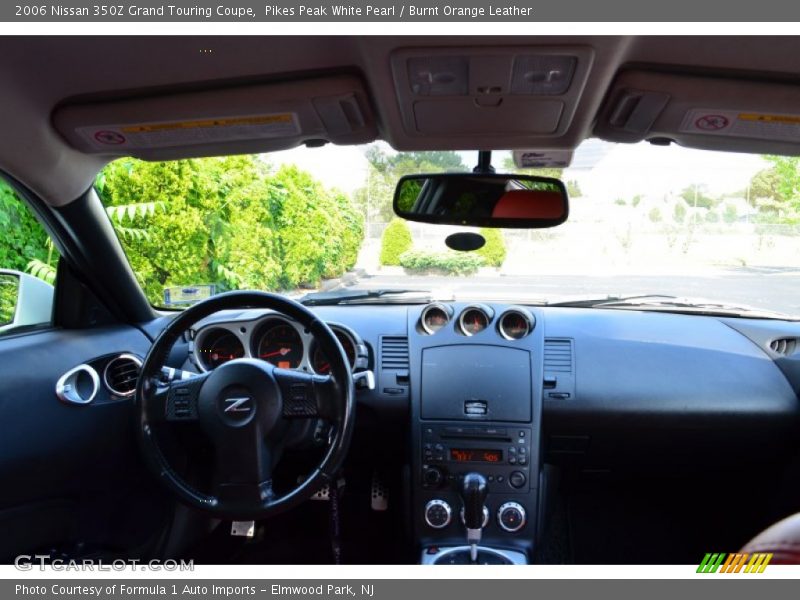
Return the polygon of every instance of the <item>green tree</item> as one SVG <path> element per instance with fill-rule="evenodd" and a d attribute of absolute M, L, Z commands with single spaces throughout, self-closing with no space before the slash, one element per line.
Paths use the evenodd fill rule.
<path fill-rule="evenodd" d="M 133 210 L 125 227 L 146 231 L 147 236 L 120 235 L 121 241 L 139 281 L 152 302 L 160 304 L 164 287 L 213 282 L 220 291 L 243 288 L 270 290 L 293 288 L 301 284 L 315 285 L 321 277 L 336 276 L 354 263 L 363 238 L 363 221 L 346 196 L 326 189 L 308 174 L 294 167 L 284 167 L 273 174 L 268 164 L 255 155 L 240 156 L 161 162 L 147 162 L 130 159 L 116 161 L 105 168 L 98 182 L 98 190 L 109 211 L 135 204 L 159 207 L 147 212 Z"/>
<path fill-rule="evenodd" d="M 569 198 L 578 198 L 582 197 L 582 192 L 578 180 L 570 180 L 566 182 L 566 187 Z"/>
<path fill-rule="evenodd" d="M 658 207 L 654 207 L 648 212 L 648 217 L 652 223 L 657 223 L 662 221 L 662 216 L 661 211 Z"/>
<path fill-rule="evenodd" d="M 484 264 L 495 267 L 501 267 L 505 260 L 506 256 L 506 248 L 502 230 L 493 228 L 483 228 L 479 231 L 486 241 L 483 247 L 482 247 L 475 252 L 484 258 Z"/>
<path fill-rule="evenodd" d="M 686 202 L 688 206 L 705 208 L 710 209 L 715 207 L 718 201 L 710 196 L 706 186 L 701 184 L 693 184 L 684 188 L 679 195 Z"/>
<path fill-rule="evenodd" d="M 757 172 L 750 182 L 750 202 L 758 208 L 761 219 L 775 220 L 780 223 L 793 224 L 800 223 L 800 157 L 789 157 L 768 155 L 763 157 L 770 165 L 767 169 Z"/>
<path fill-rule="evenodd" d="M 730 224 L 735 222 L 738 218 L 737 209 L 735 205 L 730 203 L 725 205 L 723 214 L 723 218 L 724 222 Z"/>
<path fill-rule="evenodd" d="M 674 206 L 673 214 L 673 218 L 675 222 L 682 223 L 685 221 L 687 213 L 686 205 L 682 202 L 676 202 Z"/>
<path fill-rule="evenodd" d="M 45 264 L 54 265 L 57 258 L 55 251 L 46 232 L 27 207 L 7 183 L 0 179 L 0 229 L 3 233 L 0 237 L 0 268 L 22 271 L 28 270 L 30 264 L 35 261 Z"/>
<path fill-rule="evenodd" d="M 371 222 L 387 222 L 393 218 L 392 201 L 398 180 L 405 175 L 451 171 L 464 171 L 468 170 L 458 153 L 450 151 L 391 153 L 378 145 L 372 145 L 367 149 L 365 156 L 368 162 L 368 171 L 365 185 L 354 193 L 355 203 Z"/>
<path fill-rule="evenodd" d="M 400 265 L 400 256 L 404 253 L 411 249 L 413 243 L 410 229 L 404 220 L 395 217 L 385 229 L 383 233 L 381 245 L 381 251 L 379 260 L 381 265 Z"/>

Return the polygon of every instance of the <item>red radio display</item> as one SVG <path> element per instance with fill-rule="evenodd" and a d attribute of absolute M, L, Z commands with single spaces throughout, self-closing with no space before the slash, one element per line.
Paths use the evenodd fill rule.
<path fill-rule="evenodd" d="M 464 449 L 450 448 L 450 460 L 458 462 L 479 462 L 498 463 L 502 462 L 502 451 L 494 449 Z"/>

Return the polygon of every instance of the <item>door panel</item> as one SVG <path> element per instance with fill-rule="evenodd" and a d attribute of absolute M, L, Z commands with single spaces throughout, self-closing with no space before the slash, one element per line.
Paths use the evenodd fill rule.
<path fill-rule="evenodd" d="M 96 553 L 125 554 L 134 548 L 143 548 L 162 530 L 171 505 L 140 462 L 134 427 L 133 399 L 111 395 L 102 382 L 93 402 L 83 406 L 67 404 L 56 398 L 55 387 L 60 376 L 79 364 L 125 352 L 144 357 L 150 345 L 149 340 L 136 328 L 121 326 L 86 330 L 51 330 L 0 338 L 0 529 L 0 561 L 7 562 L 18 554 L 53 549 L 70 553 Z"/>

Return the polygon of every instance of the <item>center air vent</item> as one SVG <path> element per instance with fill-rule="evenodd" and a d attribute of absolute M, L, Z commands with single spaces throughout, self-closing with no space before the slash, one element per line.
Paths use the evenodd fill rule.
<path fill-rule="evenodd" d="M 103 376 L 106 387 L 115 395 L 126 397 L 134 393 L 141 368 L 142 362 L 137 356 L 130 354 L 122 354 L 109 361 L 104 370 Z"/>
<path fill-rule="evenodd" d="M 381 350 L 380 354 L 381 360 L 381 368 L 384 370 L 407 370 L 409 367 L 409 360 L 408 339 L 405 337 L 394 337 L 386 336 L 381 339 Z"/>
<path fill-rule="evenodd" d="M 545 372 L 568 373 L 572 373 L 572 341 L 568 339 L 546 339 L 544 346 L 544 368 Z"/>
<path fill-rule="evenodd" d="M 775 353 L 787 356 L 794 353 L 797 345 L 797 338 L 779 338 L 781 339 L 776 339 L 770 342 L 769 347 Z"/>

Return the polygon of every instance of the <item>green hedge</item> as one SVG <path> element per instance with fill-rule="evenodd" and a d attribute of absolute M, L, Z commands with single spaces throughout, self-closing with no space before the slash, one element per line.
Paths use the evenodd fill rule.
<path fill-rule="evenodd" d="M 400 258 L 403 253 L 411 249 L 412 245 L 412 238 L 410 230 L 405 221 L 398 218 L 394 218 L 385 229 L 382 236 L 381 251 L 379 260 L 381 265 L 401 265 Z"/>
<path fill-rule="evenodd" d="M 478 255 L 482 256 L 487 266 L 497 267 L 501 267 L 506 257 L 506 249 L 502 231 L 498 229 L 488 228 L 481 228 L 480 233 L 486 241 L 485 245 L 476 251 Z"/>
<path fill-rule="evenodd" d="M 483 257 L 473 253 L 451 252 L 434 253 L 420 250 L 409 250 L 400 256 L 400 265 L 407 269 L 421 272 L 433 270 L 455 275 L 469 275 L 474 273 L 485 264 Z"/>

